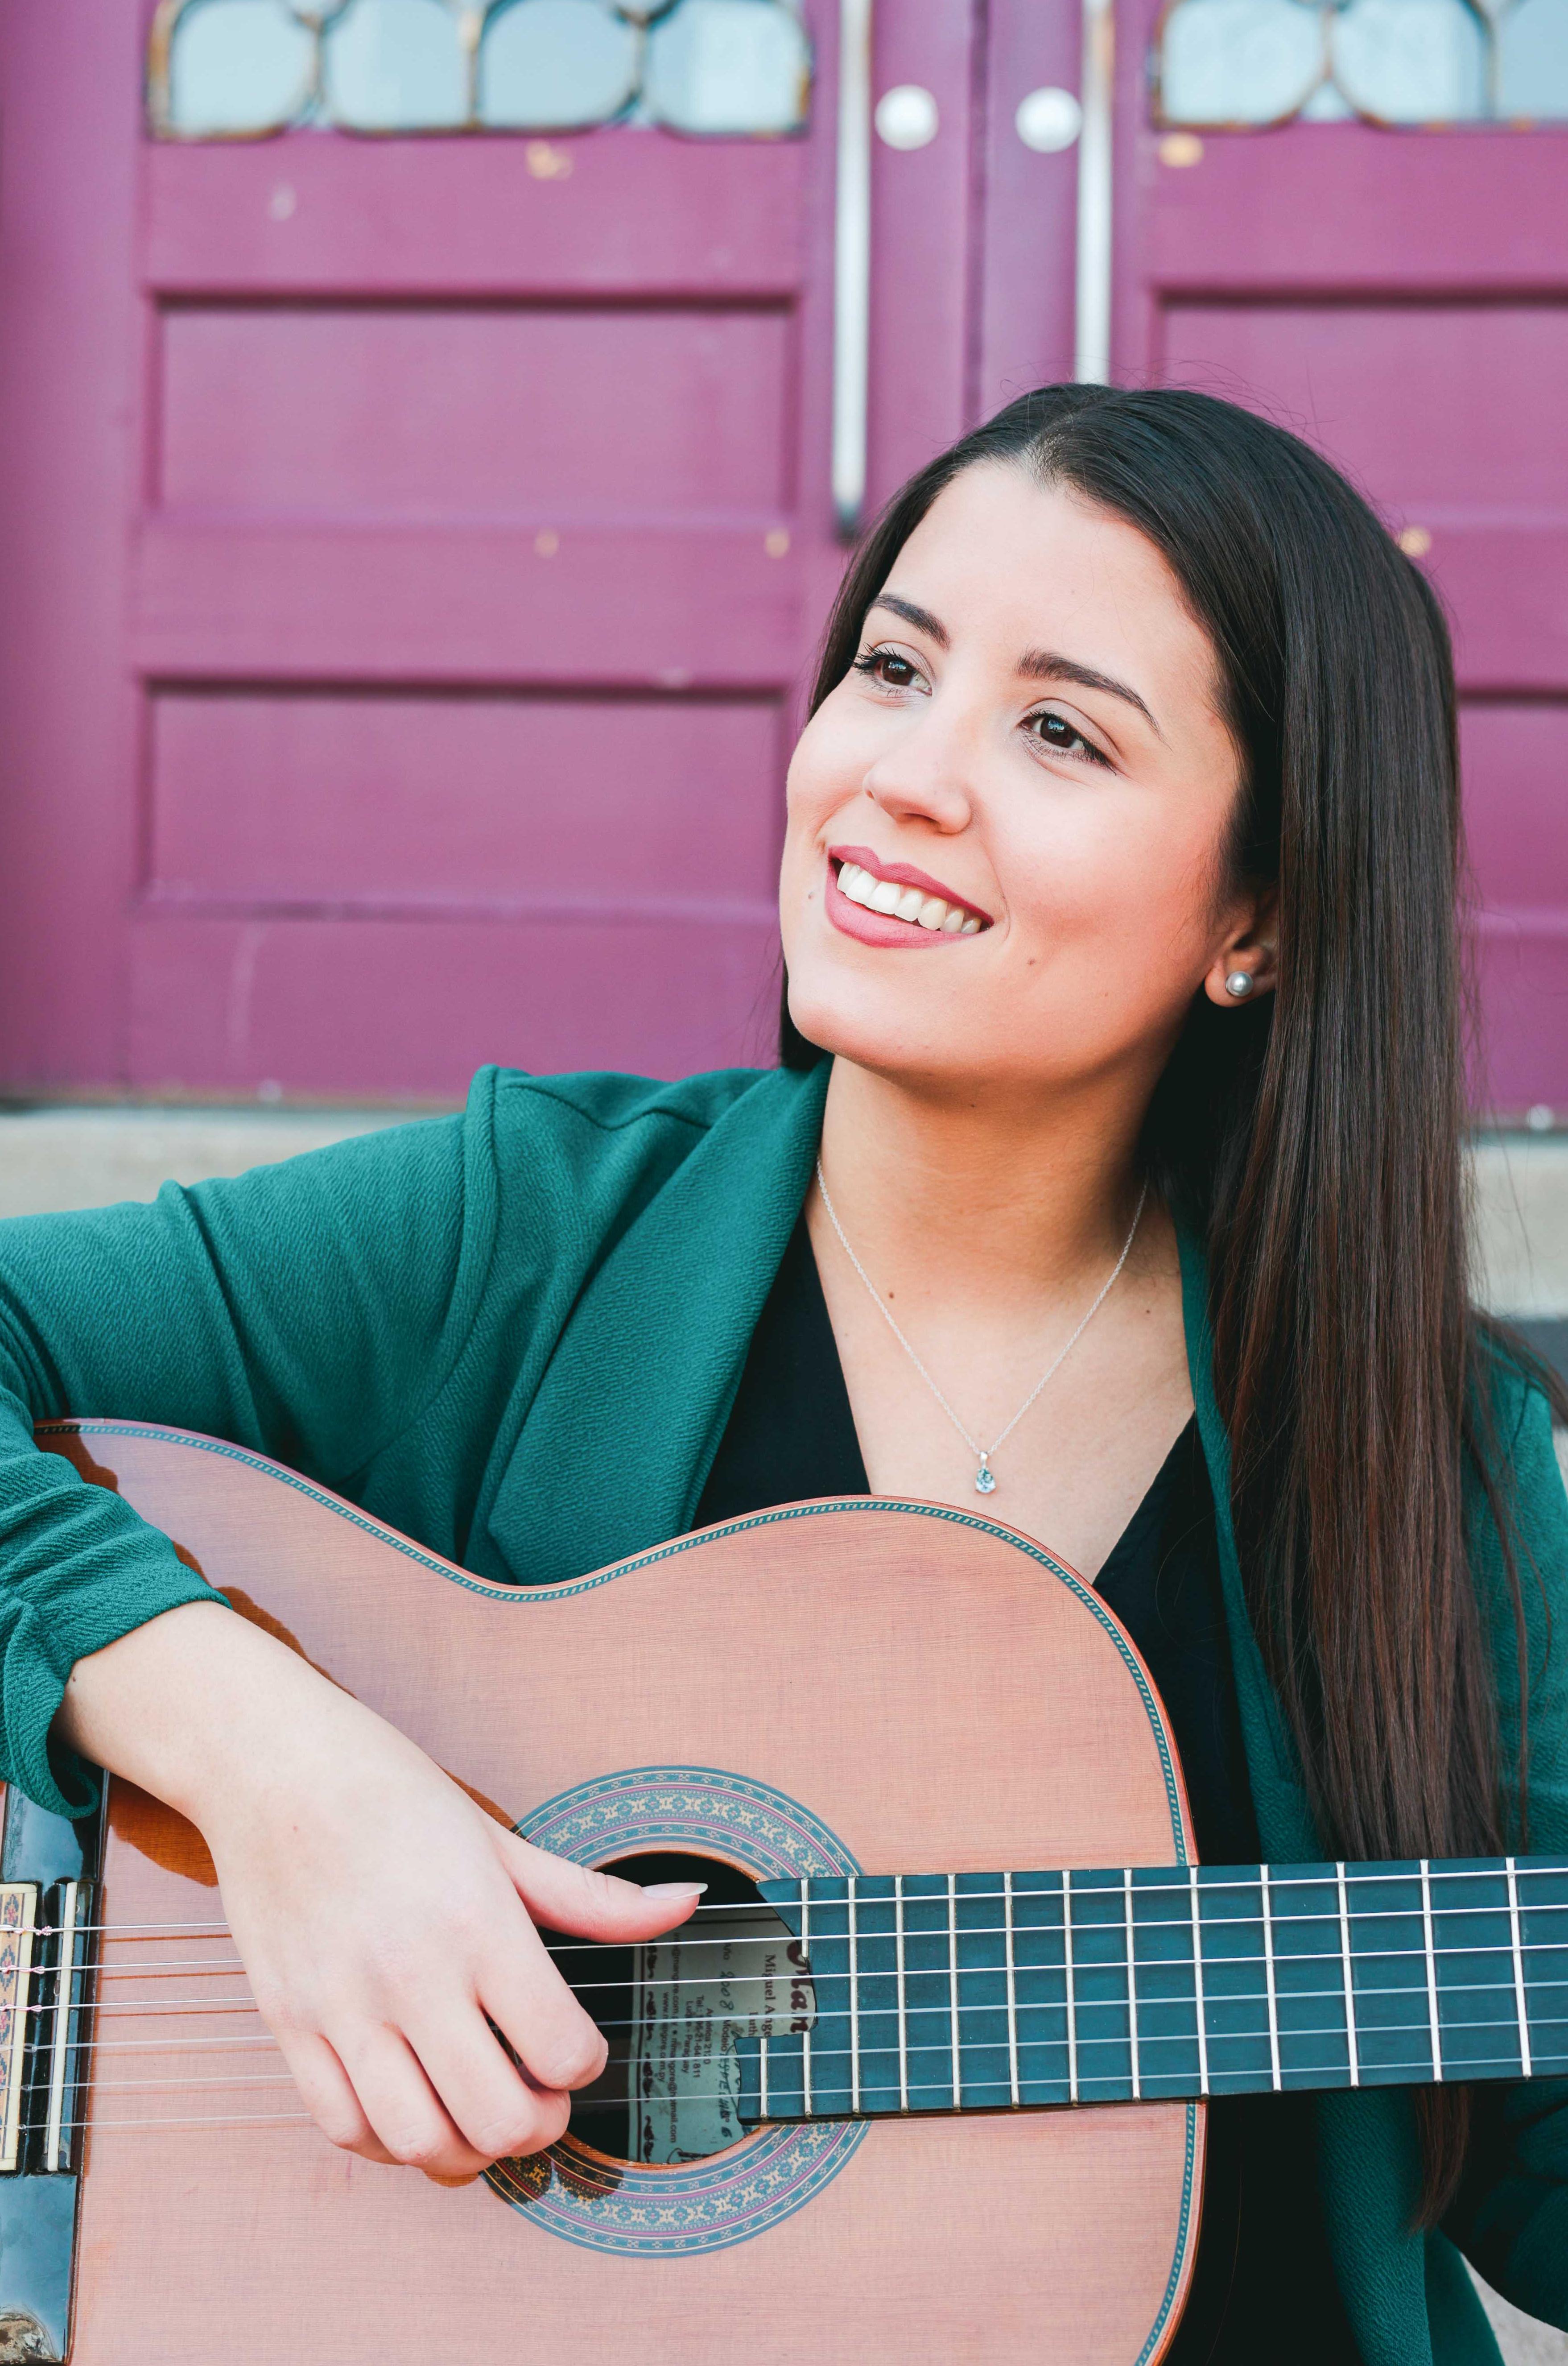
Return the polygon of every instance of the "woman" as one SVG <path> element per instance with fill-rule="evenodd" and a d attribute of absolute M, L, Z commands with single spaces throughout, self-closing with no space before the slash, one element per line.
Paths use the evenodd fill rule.
<path fill-rule="evenodd" d="M 455 2175 L 554 2138 L 601 2043 L 544 1958 L 529 1920 L 622 1941 L 672 1926 L 692 1902 L 568 1867 L 501 1833 L 409 1744 L 211 1597 L 126 1506 L 31 1448 L 32 1422 L 73 1407 L 185 1425 L 278 1455 L 488 1577 L 553 1581 L 757 1504 L 857 1489 L 990 1505 L 1095 1577 L 1139 1640 L 1170 1707 L 1207 1858 L 1442 1855 L 1568 1841 L 1568 1522 L 1542 1381 L 1468 1309 L 1465 1282 L 1452 673 L 1442 623 L 1427 588 L 1356 494 L 1301 443 L 1234 408 L 1193 394 L 1056 388 L 1025 398 L 922 473 L 894 502 L 848 574 L 790 777 L 780 913 L 790 984 L 783 1068 L 683 1082 L 482 1075 L 466 1111 L 140 1207 L 12 1224 L 0 1235 L 5 1769 L 45 1805 L 87 1806 L 82 1756 L 131 1776 L 201 1827 L 255 1992 L 319 2125 L 350 2150 Z M 1525 2308 L 1568 2325 L 1568 2094 L 1543 2086 L 1484 2096 L 1377 2091 L 1218 2107 L 1198 2284 L 1174 2355 L 1278 2356 L 1282 2323 L 1315 2357 L 1396 2362 L 1495 2355 L 1450 2234 Z"/>

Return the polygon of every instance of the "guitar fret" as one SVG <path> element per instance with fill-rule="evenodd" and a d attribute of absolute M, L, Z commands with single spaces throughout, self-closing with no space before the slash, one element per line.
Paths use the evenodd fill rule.
<path fill-rule="evenodd" d="M 1260 1871 L 1271 2079 L 1273 2091 L 1281 2091 L 1282 2082 L 1275 1969 L 1270 1892 L 1269 1868 L 1263 1865 Z"/>
<path fill-rule="evenodd" d="M 812 2110 L 812 2044 L 811 2024 L 808 2020 L 801 2032 L 803 2102 L 805 2114 L 810 2117 Z M 809 1976 L 810 1968 L 810 1881 L 801 1882 L 801 1941 L 802 1959 Z"/>
<path fill-rule="evenodd" d="M 1012 2107 L 1018 2108 L 1020 2098 L 1016 1983 L 1014 1950 L 1013 1876 L 1011 1871 L 1003 1874 L 1004 1937 L 1010 2095 Z"/>
<path fill-rule="evenodd" d="M 1063 1870 L 1062 1879 L 1064 1958 L 1070 2101 L 1076 2104 L 1079 2100 L 1079 2084 L 1076 2021 L 1075 1976 L 1072 1942 L 1071 1900 L 1071 1870 Z"/>
<path fill-rule="evenodd" d="M 1436 1963 L 1434 1950 L 1429 1859 L 1420 1859 L 1422 1914 L 1433 2079 L 1440 2083 L 1444 2076 L 1441 2050 Z"/>
<path fill-rule="evenodd" d="M 1206 2008 L 1204 1987 L 1201 1920 L 1197 1865 L 1189 1865 L 1189 1887 L 1199 2067 L 1200 2094 L 1206 2097 L 1210 2091 L 1207 2045 Z"/>
<path fill-rule="evenodd" d="M 895 1932 L 897 2021 L 901 2112 L 909 2110 L 907 2001 L 903 1876 L 895 1876 Z"/>
<path fill-rule="evenodd" d="M 1141 2100 L 1141 2084 L 1136 1983 L 1132 1875 L 1131 1868 L 1123 1868 L 1125 1940 L 1132 2090 L 1134 2100 Z"/>
<path fill-rule="evenodd" d="M 959 2011 L 956 1907 L 956 1876 L 950 1873 L 947 1878 L 949 2001 L 950 2026 L 952 2107 L 957 2110 L 961 2108 Z"/>
<path fill-rule="evenodd" d="M 1523 1963 L 1516 1858 L 1510 1854 L 1506 1860 L 1514 1986 L 1522 2074 L 1527 2079 L 1532 2076 L 1530 2041 Z"/>
<path fill-rule="evenodd" d="M 856 1876 L 850 1875 L 847 1882 L 851 2079 L 851 2113 L 857 2114 L 860 2108 L 860 2043 L 857 1930 L 857 1906 Z"/>
<path fill-rule="evenodd" d="M 1338 1860 L 1336 1865 L 1344 2002 L 1350 2081 L 1352 2088 L 1360 2087 L 1361 2076 L 1356 2026 L 1348 1895 L 1345 1863 Z"/>

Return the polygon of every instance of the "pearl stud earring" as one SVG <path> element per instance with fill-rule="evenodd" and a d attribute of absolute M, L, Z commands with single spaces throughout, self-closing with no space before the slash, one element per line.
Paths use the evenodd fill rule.
<path fill-rule="evenodd" d="M 1251 974 L 1244 970 L 1238 969 L 1227 975 L 1225 981 L 1226 992 L 1237 999 L 1244 999 L 1253 992 L 1256 981 Z"/>

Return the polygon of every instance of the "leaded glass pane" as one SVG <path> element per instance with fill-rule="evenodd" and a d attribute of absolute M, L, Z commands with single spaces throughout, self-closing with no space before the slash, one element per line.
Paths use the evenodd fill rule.
<path fill-rule="evenodd" d="M 1330 49 L 1336 81 L 1357 109 L 1390 123 L 1441 122 L 1474 118 L 1486 113 L 1486 40 L 1482 25 L 1459 0 L 1353 0 L 1331 17 Z"/>
<path fill-rule="evenodd" d="M 632 25 L 594 0 L 505 0 L 487 22 L 479 55 L 479 119 L 483 125 L 505 129 L 561 130 L 603 122 L 618 114 L 633 97 L 638 82 L 642 37 Z"/>
<path fill-rule="evenodd" d="M 1301 106 L 1324 71 L 1324 41 L 1320 10 L 1299 0 L 1181 0 L 1167 20 L 1161 51 L 1160 94 L 1162 118 L 1169 122 L 1263 123 L 1290 115 Z"/>
<path fill-rule="evenodd" d="M 764 134 L 792 131 L 804 121 L 811 60 L 805 33 L 794 12 L 776 0 L 680 0 L 682 4 L 651 28 L 644 81 L 644 100 L 651 116 L 673 128 L 694 133 Z"/>
<path fill-rule="evenodd" d="M 367 132 L 455 129 L 465 121 L 468 111 L 466 62 L 462 50 L 458 19 L 443 0 L 357 0 L 327 28 L 323 43 L 324 106 L 330 120 Z"/>
<path fill-rule="evenodd" d="M 1497 112 L 1506 117 L 1544 119 L 1568 119 L 1568 0 L 1518 0 L 1497 27 Z"/>
<path fill-rule="evenodd" d="M 167 107 L 168 129 L 189 139 L 269 131 L 294 119 L 311 94 L 316 37 L 274 0 L 196 0 L 180 15 L 171 40 Z"/>

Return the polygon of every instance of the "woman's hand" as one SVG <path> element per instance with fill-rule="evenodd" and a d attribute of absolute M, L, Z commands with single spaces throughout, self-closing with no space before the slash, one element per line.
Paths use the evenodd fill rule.
<path fill-rule="evenodd" d="M 685 1920 L 700 1891 L 691 1885 L 646 1889 L 534 1850 L 494 1821 L 405 1737 L 242 1619 L 193 1603 L 165 1614 L 76 1666 L 55 1729 L 62 1741 L 166 1801 L 200 1828 L 214 1858 L 230 1928 L 258 2004 L 315 2119 L 333 2143 L 375 2160 L 407 2163 L 441 2176 L 472 2175 L 498 2158 L 540 2150 L 565 2130 L 571 2091 L 599 2075 L 606 2044 L 549 1957 L 534 1924 L 621 1944 L 652 1938 Z"/>

